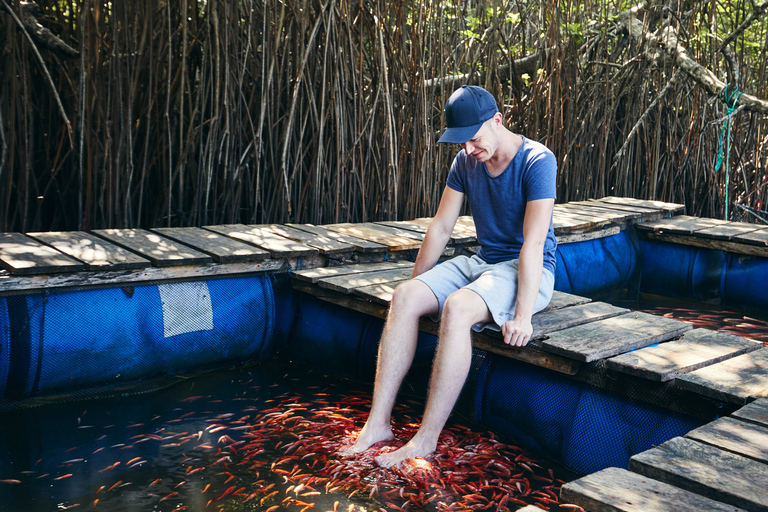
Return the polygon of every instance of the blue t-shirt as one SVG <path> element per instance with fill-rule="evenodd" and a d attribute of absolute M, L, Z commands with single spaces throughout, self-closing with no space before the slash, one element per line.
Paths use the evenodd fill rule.
<path fill-rule="evenodd" d="M 523 221 L 527 201 L 556 197 L 556 184 L 557 162 L 553 154 L 542 144 L 523 137 L 523 144 L 508 166 L 500 175 L 493 177 L 488 173 L 486 166 L 461 150 L 455 158 L 446 181 L 449 187 L 466 195 L 476 227 L 478 241 L 481 246 L 479 256 L 488 263 L 518 259 L 523 242 Z M 556 242 L 551 219 L 543 253 L 543 266 L 554 274 Z"/>

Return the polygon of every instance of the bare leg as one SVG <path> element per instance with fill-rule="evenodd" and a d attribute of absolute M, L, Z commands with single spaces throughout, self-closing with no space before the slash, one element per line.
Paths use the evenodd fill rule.
<path fill-rule="evenodd" d="M 423 315 L 437 312 L 439 306 L 436 298 L 430 288 L 421 281 L 412 280 L 398 286 L 394 293 L 387 319 L 379 346 L 376 375 L 371 410 L 368 418 L 357 439 L 355 444 L 341 451 L 341 455 L 349 455 L 363 451 L 378 442 L 392 439 L 391 422 L 391 414 L 399 388 L 412 363 L 416 349 L 419 318 Z"/>
<path fill-rule="evenodd" d="M 438 438 L 462 389 L 471 365 L 471 326 L 476 323 L 490 320 L 490 314 L 483 299 L 471 290 L 459 290 L 447 298 L 442 314 L 439 343 L 434 362 L 425 412 L 421 426 L 413 439 L 397 450 L 376 457 L 376 462 L 385 467 L 397 465 L 404 459 L 427 456 L 436 450 Z"/>

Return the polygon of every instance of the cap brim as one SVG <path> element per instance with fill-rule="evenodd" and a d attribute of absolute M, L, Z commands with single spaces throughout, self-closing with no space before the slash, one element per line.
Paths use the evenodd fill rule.
<path fill-rule="evenodd" d="M 465 127 L 455 127 L 447 128 L 437 142 L 440 143 L 451 143 L 462 144 L 468 141 L 474 137 L 485 122 L 474 125 Z"/>

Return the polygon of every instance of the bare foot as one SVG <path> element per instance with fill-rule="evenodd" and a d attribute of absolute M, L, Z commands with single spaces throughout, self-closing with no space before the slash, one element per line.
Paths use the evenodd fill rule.
<path fill-rule="evenodd" d="M 350 456 L 365 451 L 373 445 L 379 442 L 392 440 L 394 437 L 390 427 L 380 428 L 370 427 L 367 422 L 360 432 L 354 444 L 345 447 L 339 450 L 339 455 L 343 457 Z"/>
<path fill-rule="evenodd" d="M 382 454 L 378 456 L 374 459 L 378 465 L 387 468 L 395 466 L 399 466 L 401 462 L 407 459 L 414 459 L 418 457 L 424 458 L 434 452 L 436 448 L 435 444 L 421 442 L 414 438 L 407 443 L 395 451 Z"/>

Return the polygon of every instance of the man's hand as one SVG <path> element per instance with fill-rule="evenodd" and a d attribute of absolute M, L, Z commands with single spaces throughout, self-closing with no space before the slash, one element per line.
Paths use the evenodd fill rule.
<path fill-rule="evenodd" d="M 531 321 L 516 318 L 506 322 L 501 327 L 501 331 L 503 335 L 504 342 L 509 345 L 512 346 L 524 347 L 529 341 L 533 331 Z"/>

